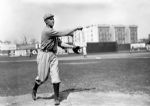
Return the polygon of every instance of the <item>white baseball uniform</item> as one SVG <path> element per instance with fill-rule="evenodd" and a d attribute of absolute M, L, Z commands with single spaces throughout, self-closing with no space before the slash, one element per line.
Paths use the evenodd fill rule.
<path fill-rule="evenodd" d="M 40 49 L 37 56 L 38 70 L 38 74 L 35 80 L 36 80 L 37 83 L 40 84 L 44 83 L 48 78 L 50 75 L 51 77 L 51 82 L 54 83 L 60 83 L 61 81 L 59 76 L 58 61 L 56 54 L 57 50 L 57 45 L 58 47 L 61 43 L 61 40 L 57 37 L 54 36 L 58 34 L 61 35 L 61 33 L 53 30 L 53 29 L 47 26 L 46 26 L 42 33 L 41 42 L 41 51 Z"/>

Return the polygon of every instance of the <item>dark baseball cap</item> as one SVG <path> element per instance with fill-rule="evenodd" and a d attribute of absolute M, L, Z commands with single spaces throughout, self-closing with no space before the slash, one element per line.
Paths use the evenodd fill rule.
<path fill-rule="evenodd" d="M 50 13 L 48 13 L 44 15 L 43 19 L 45 20 L 49 18 L 54 17 L 54 15 Z"/>

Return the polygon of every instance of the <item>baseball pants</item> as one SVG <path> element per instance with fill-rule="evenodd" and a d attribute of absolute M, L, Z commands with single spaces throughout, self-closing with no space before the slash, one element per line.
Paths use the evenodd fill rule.
<path fill-rule="evenodd" d="M 59 76 L 58 61 L 56 54 L 55 54 L 52 52 L 47 52 L 39 51 L 37 57 L 38 70 L 38 74 L 35 80 L 37 83 L 37 84 L 41 84 L 45 82 L 48 78 L 50 75 L 51 79 L 51 82 L 54 83 L 60 83 L 61 81 Z"/>

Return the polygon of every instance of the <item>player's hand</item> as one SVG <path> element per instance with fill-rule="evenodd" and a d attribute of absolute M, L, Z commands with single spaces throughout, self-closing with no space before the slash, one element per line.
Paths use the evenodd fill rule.
<path fill-rule="evenodd" d="M 79 27 L 78 25 L 77 30 L 82 30 L 84 28 L 80 26 Z"/>

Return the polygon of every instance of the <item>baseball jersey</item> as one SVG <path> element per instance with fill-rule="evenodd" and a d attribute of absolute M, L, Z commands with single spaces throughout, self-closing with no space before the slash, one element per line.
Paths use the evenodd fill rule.
<path fill-rule="evenodd" d="M 59 39 L 60 38 L 55 36 L 60 35 L 61 35 L 61 32 L 55 31 L 54 29 L 47 26 L 46 26 L 42 32 L 41 39 L 41 50 L 45 51 L 43 50 L 51 51 L 55 53 L 57 52 L 57 46 L 60 46 L 61 44 L 61 40 Z"/>

